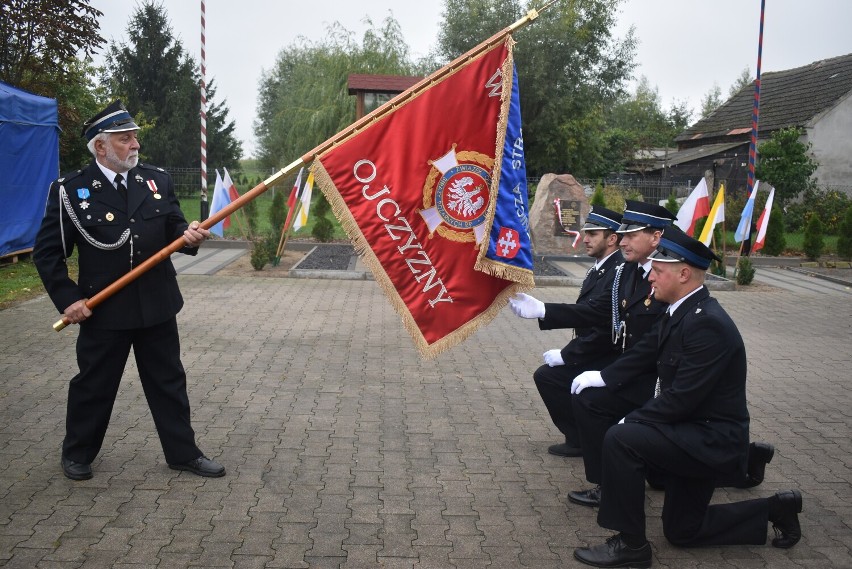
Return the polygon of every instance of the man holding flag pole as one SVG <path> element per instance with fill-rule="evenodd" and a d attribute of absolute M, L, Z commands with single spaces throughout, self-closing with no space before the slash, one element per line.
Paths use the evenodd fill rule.
<path fill-rule="evenodd" d="M 513 293 L 534 287 L 519 103 L 511 34 L 536 19 L 540 13 L 533 8 L 527 14 L 273 175 L 199 225 L 206 230 L 287 177 L 298 168 L 309 163 L 333 211 L 396 308 L 423 357 L 432 357 L 462 341 L 496 316 Z M 87 300 L 86 309 L 93 309 L 184 246 L 178 239 Z M 67 317 L 53 324 L 57 332 L 72 322 Z"/>

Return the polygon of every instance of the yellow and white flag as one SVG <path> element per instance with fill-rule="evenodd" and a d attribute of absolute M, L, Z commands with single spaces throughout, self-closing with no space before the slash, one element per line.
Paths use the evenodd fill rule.
<path fill-rule="evenodd" d="M 724 220 L 724 185 L 721 184 L 699 239 L 705 246 L 710 246 L 714 229 L 716 225 Z"/>
<path fill-rule="evenodd" d="M 296 218 L 293 224 L 294 231 L 298 231 L 299 229 L 307 224 L 309 210 L 311 202 L 312 188 L 314 181 L 314 173 L 311 171 L 308 176 L 306 183 L 300 198 L 301 205 Z"/>

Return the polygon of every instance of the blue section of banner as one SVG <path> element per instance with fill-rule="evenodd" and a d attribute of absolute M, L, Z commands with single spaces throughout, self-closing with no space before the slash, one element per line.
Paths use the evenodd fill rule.
<path fill-rule="evenodd" d="M 513 71 L 513 81 L 498 193 L 493 224 L 491 230 L 488 250 L 485 257 L 492 261 L 532 271 L 533 265 L 531 241 L 529 233 L 529 212 L 528 195 L 521 123 L 521 116 L 517 73 Z"/>

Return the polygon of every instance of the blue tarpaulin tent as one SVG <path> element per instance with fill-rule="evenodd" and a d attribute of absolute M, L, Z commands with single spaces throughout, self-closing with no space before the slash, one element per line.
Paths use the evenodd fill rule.
<path fill-rule="evenodd" d="M 50 183 L 58 177 L 59 163 L 58 145 L 59 133 L 57 101 L 53 99 L 35 95 L 0 82 L 0 257 L 32 249 L 43 214 Z"/>

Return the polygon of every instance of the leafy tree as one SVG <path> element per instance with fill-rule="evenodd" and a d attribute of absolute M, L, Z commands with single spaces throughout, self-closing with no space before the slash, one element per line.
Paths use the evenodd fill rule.
<path fill-rule="evenodd" d="M 759 159 L 754 172 L 757 178 L 770 184 L 775 187 L 777 203 L 783 207 L 794 199 L 805 190 L 812 187 L 814 183 L 811 177 L 818 167 L 818 163 L 809 155 L 811 144 L 805 144 L 800 141 L 803 132 L 795 126 L 775 131 L 769 140 L 759 145 L 758 149 Z"/>
<path fill-rule="evenodd" d="M 784 233 L 784 223 L 782 211 L 779 206 L 773 205 L 767 227 L 767 231 L 765 237 L 765 245 L 763 249 L 763 253 L 770 256 L 778 256 L 786 249 L 786 239 Z"/>
<path fill-rule="evenodd" d="M 103 44 L 98 19 L 104 14 L 89 5 L 89 0 L 4 0 L 0 5 L 0 80 L 33 93 L 57 100 L 60 131 L 60 168 L 63 172 L 76 167 L 89 160 L 90 156 L 80 135 L 81 124 L 101 107 L 95 87 L 91 83 L 91 56 Z"/>
<path fill-rule="evenodd" d="M 837 252 L 839 257 L 848 260 L 852 259 L 852 206 L 849 206 L 846 210 L 839 228 L 839 234 L 837 244 Z"/>
<path fill-rule="evenodd" d="M 705 94 L 701 101 L 700 116 L 702 119 L 706 118 L 722 104 L 721 95 L 721 89 L 717 83 L 714 83 L 713 87 Z"/>
<path fill-rule="evenodd" d="M 105 63 L 104 78 L 112 97 L 121 98 L 142 128 L 140 133 L 141 153 L 146 161 L 174 167 L 200 167 L 200 132 L 199 113 L 201 96 L 199 87 L 200 77 L 195 62 L 175 37 L 164 7 L 151 0 L 146 0 L 136 7 L 127 28 L 129 44 L 111 42 Z M 226 167 L 236 167 L 242 151 L 240 143 L 233 137 L 234 123 L 227 120 L 228 109 L 225 105 L 214 103 L 215 87 L 212 80 L 207 88 L 208 112 L 207 131 L 208 163 Z"/>
<path fill-rule="evenodd" d="M 753 83 L 755 78 L 751 76 L 749 67 L 748 66 L 743 69 L 738 77 L 729 89 L 729 97 L 733 97 L 744 88 L 753 88 Z"/>
<path fill-rule="evenodd" d="M 581 176 L 594 176 L 607 173 L 607 144 L 603 134 L 606 123 L 605 110 L 623 93 L 625 83 L 634 67 L 635 43 L 632 28 L 621 41 L 613 37 L 612 32 L 621 0 L 577 0 L 570 2 L 558 2 L 542 13 L 534 23 L 516 32 L 515 60 L 518 67 L 527 171 L 531 176 L 549 172 L 569 172 Z M 442 25 L 438 40 L 437 54 L 445 61 L 455 58 L 513 22 L 537 3 L 518 0 L 445 0 Z"/>
<path fill-rule="evenodd" d="M 302 38 L 281 50 L 274 66 L 262 75 L 258 99 L 258 115 L 254 127 L 258 143 L 258 154 L 262 167 L 276 167 L 282 159 L 288 160 L 302 155 L 352 123 L 355 117 L 355 99 L 348 94 L 347 80 L 349 73 L 411 75 L 416 70 L 410 60 L 408 49 L 397 21 L 388 16 L 380 28 L 370 27 L 359 45 L 354 41 L 352 33 L 336 23 L 328 27 L 326 36 L 316 43 Z"/>
<path fill-rule="evenodd" d="M 808 258 L 814 260 L 818 259 L 825 247 L 823 232 L 823 224 L 816 215 L 812 215 L 805 229 L 803 244 L 803 250 Z"/>

